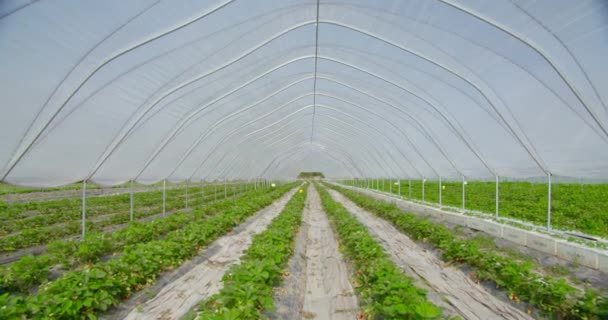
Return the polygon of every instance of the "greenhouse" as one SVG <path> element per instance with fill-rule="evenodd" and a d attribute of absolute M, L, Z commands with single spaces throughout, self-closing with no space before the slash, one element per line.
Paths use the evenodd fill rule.
<path fill-rule="evenodd" d="M 608 319 L 608 1 L 602 0 L 282 0 L 134 0 L 130 1 L 2 0 L 0 10 L 0 319 Z"/>

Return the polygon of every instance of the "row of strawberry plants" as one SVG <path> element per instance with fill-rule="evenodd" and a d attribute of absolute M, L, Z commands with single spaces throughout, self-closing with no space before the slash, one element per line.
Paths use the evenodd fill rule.
<path fill-rule="evenodd" d="M 370 319 L 442 319 L 442 310 L 437 307 L 427 300 L 425 291 L 415 286 L 411 278 L 406 275 L 392 262 L 383 248 L 373 238 L 364 226 L 360 223 L 340 204 L 334 201 L 325 188 L 319 188 L 322 205 L 336 231 L 345 256 L 354 265 L 355 275 L 359 284 L 357 291 L 366 316 Z"/>
<path fill-rule="evenodd" d="M 608 209 L 608 204 L 605 200 L 608 193 L 608 184 L 553 183 L 552 188 L 552 225 L 563 230 L 573 230 L 604 237 L 608 237 L 608 221 L 604 216 Z M 534 223 L 542 226 L 546 225 L 547 200 L 548 192 L 546 183 L 539 183 L 520 181 L 501 181 L 499 187 L 499 215 L 518 219 Z M 401 184 L 401 194 L 404 198 L 410 197 L 409 188 L 411 183 L 411 198 L 439 204 L 439 189 L 441 188 L 442 204 L 462 208 L 462 182 L 452 181 L 443 181 L 440 186 L 438 181 L 425 181 L 424 186 L 425 193 L 423 197 L 421 180 L 387 180 L 383 183 L 374 183 L 374 188 L 386 192 L 399 193 L 399 186 L 396 182 Z M 494 214 L 496 206 L 495 182 L 473 181 L 468 181 L 465 187 L 465 203 L 466 209 Z M 348 180 L 347 184 L 367 187 L 367 182 Z"/>
<path fill-rule="evenodd" d="M 255 197 L 247 197 L 234 202 L 230 208 L 223 213 L 192 223 L 181 229 L 171 232 L 161 240 L 155 240 L 148 242 L 126 246 L 119 257 L 103 262 L 85 266 L 85 268 L 67 273 L 56 280 L 43 285 L 37 294 L 25 297 L 11 296 L 7 293 L 0 295 L 0 318 L 5 319 L 23 318 L 50 319 L 62 319 L 97 318 L 96 314 L 118 304 L 129 297 L 134 292 L 154 283 L 159 274 L 177 267 L 200 252 L 206 245 L 242 222 L 257 211 L 269 205 L 297 184 L 293 183 L 278 188 L 272 192 Z"/>
<path fill-rule="evenodd" d="M 75 239 L 55 241 L 49 244 L 47 253 L 36 256 L 26 255 L 9 266 L 0 267 L 0 292 L 26 292 L 33 286 L 38 285 L 50 278 L 50 269 L 57 264 L 62 264 L 64 269 L 70 269 L 82 264 L 97 262 L 103 255 L 113 252 L 117 252 L 127 245 L 151 241 L 171 231 L 176 230 L 193 221 L 199 220 L 210 214 L 219 214 L 231 206 L 233 200 L 225 200 L 212 203 L 192 213 L 178 213 L 165 217 L 142 223 L 134 222 L 128 227 L 109 234 L 97 233 L 90 233 L 82 240 Z M 251 191 L 240 196 L 254 196 L 263 191 L 257 192 Z"/>
<path fill-rule="evenodd" d="M 66 224 L 26 228 L 22 229 L 19 233 L 0 238 L 0 252 L 11 252 L 20 249 L 38 245 L 46 244 L 54 240 L 59 239 L 78 234 L 81 232 L 81 221 L 78 221 L 80 213 L 63 216 L 64 219 L 69 219 Z M 109 201 L 106 207 L 100 204 L 95 212 L 87 212 L 88 220 L 104 213 L 112 212 L 114 214 L 110 217 L 99 221 L 86 221 L 86 230 L 92 232 L 99 231 L 108 226 L 125 223 L 130 220 L 129 211 L 129 207 L 122 205 L 118 208 Z M 162 211 L 162 200 L 150 197 L 149 199 L 155 201 L 143 209 L 134 210 L 134 219 L 140 219 L 157 214 Z M 169 212 L 184 208 L 184 200 L 175 197 L 165 203 Z M 195 197 L 190 203 L 191 206 L 199 205 L 202 201 L 202 197 Z M 205 202 L 215 200 L 214 194 L 205 196 Z M 238 190 L 232 190 L 226 193 L 229 196 L 236 194 Z"/>
<path fill-rule="evenodd" d="M 452 230 L 440 223 L 434 223 L 424 218 L 402 211 L 394 205 L 376 200 L 356 192 L 332 185 L 328 186 L 340 192 L 361 207 L 391 222 L 400 230 L 412 238 L 433 245 L 442 252 L 442 259 L 451 262 L 465 263 L 474 268 L 476 277 L 483 281 L 488 280 L 507 290 L 511 300 L 528 302 L 553 318 L 566 319 L 606 319 L 608 315 L 608 298 L 602 296 L 594 290 L 588 289 L 583 291 L 571 285 L 565 280 L 542 275 L 534 271 L 534 265 L 527 261 L 516 261 L 493 250 L 483 250 L 474 239 L 461 238 Z"/>
<path fill-rule="evenodd" d="M 263 312 L 275 310 L 272 294 L 274 288 L 281 280 L 282 271 L 294 250 L 294 239 L 301 222 L 306 196 L 304 189 L 299 189 L 303 191 L 293 196 L 280 214 L 270 223 L 265 231 L 254 236 L 251 245 L 240 259 L 241 263 L 230 268 L 222 280 L 224 286 L 221 291 L 203 303 L 199 319 L 240 319 L 244 320 L 264 318 Z"/>
<path fill-rule="evenodd" d="M 0 228 L 0 233 L 7 234 L 26 228 L 63 222 L 79 218 L 82 203 L 80 198 L 43 201 L 36 201 L 6 205 L 5 211 L 0 216 L 12 215 L 9 217 L 5 217 Z M 87 212 L 89 217 L 107 214 L 110 208 L 112 212 L 127 212 L 130 208 L 130 196 L 129 192 L 115 195 L 95 196 L 87 197 Z M 138 192 L 134 194 L 134 203 L 136 207 L 143 208 L 158 209 L 162 198 L 162 191 L 153 190 L 144 192 Z M 182 187 L 166 189 L 168 208 L 184 206 L 185 201 L 186 189 Z M 190 204 L 195 205 L 201 201 L 200 193 L 201 187 L 190 187 L 188 191 L 190 195 L 189 200 Z M 215 190 L 218 186 L 206 185 L 205 194 L 216 198 L 216 193 L 223 199 L 225 189 Z M 244 188 L 243 184 L 237 187 L 233 185 L 225 190 L 228 195 L 233 194 Z M 31 213 L 37 213 L 33 217 Z"/>

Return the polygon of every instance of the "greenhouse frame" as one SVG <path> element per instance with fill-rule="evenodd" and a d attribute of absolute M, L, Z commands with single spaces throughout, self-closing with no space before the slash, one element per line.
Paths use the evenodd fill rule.
<path fill-rule="evenodd" d="M 321 319 L 608 319 L 608 2 L 604 0 L 283 0 L 174 0 L 91 1 L 9 0 L 0 1 L 0 221 L 0 319 L 76 319 L 80 318 Z M 380 293 L 378 284 L 366 282 L 381 273 L 396 287 Z M 246 277 L 259 266 L 268 277 L 263 283 Z M 216 268 L 215 251 L 227 257 L 221 270 Z M 313 283 L 330 283 L 334 288 L 317 289 Z M 248 299 L 234 292 L 253 289 Z M 261 252 L 277 254 L 271 268 L 269 258 Z M 372 260 L 383 272 L 364 265 Z M 70 291 L 75 282 L 84 289 Z"/>

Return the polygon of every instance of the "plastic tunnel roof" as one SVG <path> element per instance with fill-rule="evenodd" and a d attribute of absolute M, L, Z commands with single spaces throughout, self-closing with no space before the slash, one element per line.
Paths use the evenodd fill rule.
<path fill-rule="evenodd" d="M 294 177 L 302 170 L 322 171 L 328 177 L 362 177 L 377 176 L 466 178 L 555 176 L 608 178 L 608 0 L 435 0 L 261 1 L 257 0 L 199 1 L 110 0 L 98 1 L 3 0 L 0 6 L 0 180 L 19 185 L 54 186 L 85 180 L 110 186 L 132 180 L 148 184 L 164 179 L 172 181 L 268 177 Z"/>

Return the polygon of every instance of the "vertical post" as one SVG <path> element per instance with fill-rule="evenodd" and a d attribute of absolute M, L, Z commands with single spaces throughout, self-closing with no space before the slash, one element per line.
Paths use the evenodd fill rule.
<path fill-rule="evenodd" d="M 391 193 L 393 193 L 392 184 L 392 178 L 389 178 L 389 193 L 393 194 Z"/>
<path fill-rule="evenodd" d="M 442 207 L 442 179 L 440 175 L 439 176 L 439 203 L 441 209 Z"/>
<path fill-rule="evenodd" d="M 217 180 L 216 183 L 214 185 L 214 200 L 217 200 Z"/>
<path fill-rule="evenodd" d="M 203 206 L 205 202 L 204 187 L 204 181 L 205 180 L 201 179 L 201 206 Z"/>
<path fill-rule="evenodd" d="M 228 198 L 227 197 L 227 182 L 225 178 L 224 180 L 224 199 Z"/>
<path fill-rule="evenodd" d="M 495 215 L 498 219 L 499 215 L 499 178 L 497 174 L 495 177 Z"/>
<path fill-rule="evenodd" d="M 133 221 L 134 217 L 134 195 L 133 184 L 133 180 L 131 180 L 130 185 L 130 221 Z"/>
<path fill-rule="evenodd" d="M 552 186 L 551 173 L 549 173 L 547 174 L 548 178 L 548 199 L 547 218 L 547 230 L 551 230 L 551 218 L 552 210 L 551 212 L 552 202 Z"/>
<path fill-rule="evenodd" d="M 383 176 L 382 180 L 382 184 L 381 186 L 382 190 L 380 191 L 385 192 L 385 179 Z"/>
<path fill-rule="evenodd" d="M 163 206 L 162 216 L 164 217 L 166 214 L 166 179 L 164 179 L 163 182 L 163 188 L 162 199 L 163 203 L 162 208 Z"/>
<path fill-rule="evenodd" d="M 398 182 L 398 194 L 400 198 L 402 198 L 401 193 L 401 180 L 399 177 Z"/>
<path fill-rule="evenodd" d="M 409 191 L 409 195 L 408 199 L 411 200 L 412 198 L 412 191 L 411 178 L 408 178 L 408 185 Z"/>
<path fill-rule="evenodd" d="M 462 208 L 463 212 L 465 210 L 466 194 L 466 183 L 465 178 L 466 177 L 462 176 Z"/>
<path fill-rule="evenodd" d="M 185 207 L 187 210 L 188 206 L 188 192 L 189 184 L 189 180 L 186 181 L 185 199 Z"/>
<path fill-rule="evenodd" d="M 86 180 L 83 180 L 82 191 L 82 238 L 80 239 L 84 240 L 86 232 Z"/>
<path fill-rule="evenodd" d="M 422 183 L 422 200 L 424 203 L 425 199 L 425 185 L 426 179 L 423 178 Z"/>

